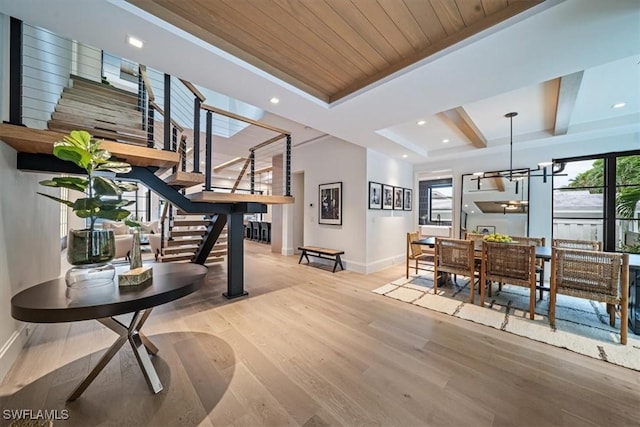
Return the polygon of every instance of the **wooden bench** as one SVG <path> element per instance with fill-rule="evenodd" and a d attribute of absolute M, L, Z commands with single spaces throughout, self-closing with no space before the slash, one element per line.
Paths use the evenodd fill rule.
<path fill-rule="evenodd" d="M 340 265 L 342 271 L 344 269 L 341 260 L 340 256 L 344 254 L 344 251 L 337 250 L 318 247 L 312 246 L 302 246 L 297 248 L 302 251 L 300 256 L 299 263 L 300 264 L 303 258 L 306 258 L 308 264 L 310 262 L 308 257 L 309 255 L 315 257 L 334 261 L 333 271 L 331 272 L 335 273 L 337 266 Z"/>

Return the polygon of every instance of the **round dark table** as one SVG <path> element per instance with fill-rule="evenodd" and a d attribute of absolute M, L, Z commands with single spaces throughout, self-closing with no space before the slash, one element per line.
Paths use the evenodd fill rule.
<path fill-rule="evenodd" d="M 18 320 L 35 323 L 49 323 L 68 322 L 95 319 L 118 334 L 118 338 L 106 352 L 87 376 L 76 388 L 69 397 L 68 402 L 77 399 L 125 342 L 129 341 L 150 389 L 156 394 L 163 389 L 148 353 L 155 354 L 159 351 L 140 331 L 154 307 L 178 299 L 200 289 L 208 270 L 205 266 L 194 264 L 173 264 L 152 264 L 153 276 L 151 282 L 136 286 L 118 287 L 117 274 L 125 272 L 128 268 L 117 269 L 113 284 L 85 289 L 71 289 L 67 287 L 63 277 L 44 282 L 19 292 L 11 300 L 11 316 Z M 134 313 L 130 322 L 127 326 L 113 316 Z"/>

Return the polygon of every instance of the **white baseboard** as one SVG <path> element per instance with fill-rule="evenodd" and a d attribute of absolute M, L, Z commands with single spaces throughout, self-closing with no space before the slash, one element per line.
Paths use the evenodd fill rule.
<path fill-rule="evenodd" d="M 22 323 L 19 327 L 0 348 L 0 382 L 4 381 L 4 378 L 18 357 L 24 346 L 38 324 Z"/>
<path fill-rule="evenodd" d="M 398 264 L 404 264 L 406 255 L 402 254 L 403 255 L 399 255 L 383 259 L 370 263 L 366 265 L 366 270 L 365 274 L 370 274 L 384 269 Z"/>

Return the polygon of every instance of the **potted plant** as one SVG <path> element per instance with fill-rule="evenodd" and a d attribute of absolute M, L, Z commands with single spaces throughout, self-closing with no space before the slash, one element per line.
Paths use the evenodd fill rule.
<path fill-rule="evenodd" d="M 69 230 L 67 248 L 67 261 L 78 268 L 68 270 L 66 278 L 69 285 L 86 285 L 91 276 L 98 277 L 110 275 L 109 281 L 115 274 L 113 268 L 109 263 L 115 255 L 115 239 L 112 230 L 97 230 L 95 227 L 97 218 L 119 221 L 127 218 L 131 213 L 123 208 L 135 202 L 121 199 L 122 193 L 129 191 L 135 191 L 138 186 L 134 183 L 117 183 L 109 177 L 103 172 L 126 173 L 132 169 L 128 163 L 110 160 L 111 154 L 106 150 L 100 148 L 101 141 L 93 138 L 87 131 L 72 131 L 62 140 L 54 143 L 53 154 L 60 159 L 72 162 L 85 171 L 86 176 L 55 177 L 49 180 L 40 181 L 41 185 L 68 189 L 83 192 L 86 196 L 72 201 L 42 193 L 38 193 L 70 207 L 79 218 L 89 219 L 89 227 L 81 230 Z"/>

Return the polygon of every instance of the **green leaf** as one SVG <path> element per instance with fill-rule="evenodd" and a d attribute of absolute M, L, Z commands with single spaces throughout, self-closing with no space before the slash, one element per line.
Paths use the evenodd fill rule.
<path fill-rule="evenodd" d="M 109 160 L 111 158 L 111 154 L 109 151 L 102 149 L 98 149 L 100 150 L 96 150 L 93 154 L 96 159 L 96 160 L 100 160 L 105 162 Z"/>
<path fill-rule="evenodd" d="M 122 220 L 126 218 L 130 215 L 129 211 L 122 209 L 117 209 L 115 210 L 101 210 L 97 212 L 96 217 L 104 219 L 115 220 L 113 221 L 118 221 Z"/>
<path fill-rule="evenodd" d="M 78 199 L 74 202 L 72 206 L 74 211 L 94 211 L 100 207 L 102 203 L 99 198 L 96 197 L 92 198 L 82 198 Z"/>
<path fill-rule="evenodd" d="M 132 200 L 120 199 L 100 199 L 100 208 L 107 210 L 113 210 L 119 208 L 126 207 L 136 202 Z"/>
<path fill-rule="evenodd" d="M 91 154 L 87 152 L 81 148 L 74 146 L 58 145 L 54 146 L 53 153 L 55 156 L 65 161 L 70 161 L 72 162 L 86 171 L 87 171 L 91 164 L 92 159 Z"/>
<path fill-rule="evenodd" d="M 42 185 L 51 187 L 66 188 L 82 192 L 86 190 L 88 183 L 88 179 L 81 177 L 55 177 L 50 180 L 45 180 L 38 182 Z"/>
<path fill-rule="evenodd" d="M 73 208 L 74 204 L 75 203 L 56 197 L 48 194 L 37 192 L 37 194 L 39 194 L 49 198 L 53 200 L 66 205 Z"/>
<path fill-rule="evenodd" d="M 93 177 L 93 187 L 96 194 L 106 196 L 118 196 L 122 194 L 122 192 L 119 187 L 110 179 L 102 177 Z"/>
<path fill-rule="evenodd" d="M 110 162 L 99 164 L 95 170 L 106 170 L 117 173 L 127 173 L 131 171 L 131 166 L 127 163 L 121 162 L 117 162 L 113 161 L 115 162 Z"/>

